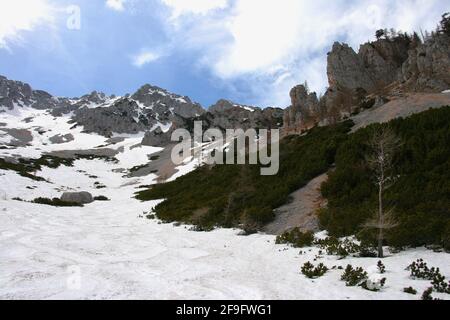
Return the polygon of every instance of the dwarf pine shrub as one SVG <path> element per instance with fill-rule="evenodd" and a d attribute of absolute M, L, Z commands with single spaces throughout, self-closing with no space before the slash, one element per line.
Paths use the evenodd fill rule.
<path fill-rule="evenodd" d="M 437 274 L 440 274 L 439 268 L 435 268 L 433 267 L 429 268 L 426 262 L 425 263 L 423 259 L 419 259 L 414 262 L 410 264 L 407 268 L 410 272 L 411 277 L 414 279 L 433 280 Z"/>
<path fill-rule="evenodd" d="M 378 260 L 377 267 L 378 269 L 381 274 L 384 274 L 386 271 L 385 265 L 383 264 L 381 260 L 379 262 Z"/>
<path fill-rule="evenodd" d="M 347 287 L 348 286 L 357 286 L 361 285 L 366 281 L 368 277 L 367 273 L 363 268 L 359 267 L 355 269 L 349 263 L 341 277 L 341 281 L 345 281 Z"/>
<path fill-rule="evenodd" d="M 416 290 L 412 287 L 411 286 L 406 288 L 405 289 L 404 287 L 403 292 L 410 294 L 415 295 L 417 294 L 417 290 Z"/>
<path fill-rule="evenodd" d="M 324 275 L 328 270 L 328 268 L 322 263 L 315 267 L 311 262 L 307 262 L 302 266 L 301 271 L 306 277 L 311 279 L 318 278 Z"/>
<path fill-rule="evenodd" d="M 290 244 L 294 247 L 296 248 L 300 248 L 310 246 L 312 245 L 314 240 L 314 236 L 312 232 L 308 231 L 309 232 L 303 232 L 298 228 L 294 228 L 293 230 L 289 231 L 286 232 L 276 237 L 276 244 Z"/>

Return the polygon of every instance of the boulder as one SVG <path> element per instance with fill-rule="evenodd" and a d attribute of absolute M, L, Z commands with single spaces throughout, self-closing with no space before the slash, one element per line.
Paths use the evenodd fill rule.
<path fill-rule="evenodd" d="M 86 204 L 90 203 L 94 201 L 93 196 L 88 192 L 64 192 L 61 197 L 61 200 L 67 202 L 73 202 L 79 204 Z"/>

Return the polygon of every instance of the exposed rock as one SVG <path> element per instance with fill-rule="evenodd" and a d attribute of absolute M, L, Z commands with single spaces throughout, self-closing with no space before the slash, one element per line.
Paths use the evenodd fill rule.
<path fill-rule="evenodd" d="M 2 107 L 7 110 L 13 110 L 16 106 L 17 108 L 28 106 L 38 109 L 50 109 L 64 106 L 68 104 L 68 99 L 64 98 L 55 98 L 45 91 L 37 90 L 32 90 L 31 85 L 18 81 L 8 80 L 6 77 L 0 76 L 0 113 Z"/>
<path fill-rule="evenodd" d="M 33 141 L 33 136 L 31 132 L 29 130 L 25 129 L 5 128 L 0 128 L 0 131 L 4 131 L 5 132 L 13 138 L 14 138 L 8 145 L 16 147 L 22 146 L 26 146 L 31 142 Z"/>
<path fill-rule="evenodd" d="M 60 144 L 69 142 L 74 140 L 74 136 L 71 134 L 68 134 L 64 135 L 56 135 L 49 138 L 49 141 L 54 144 Z"/>
<path fill-rule="evenodd" d="M 281 126 L 283 121 L 283 110 L 275 108 L 269 108 L 262 110 L 258 108 L 236 104 L 226 100 L 221 100 L 207 112 L 197 103 L 192 102 L 188 97 L 171 93 L 161 88 L 147 84 L 138 89 L 134 94 L 122 97 L 108 96 L 103 93 L 95 91 L 79 98 L 56 98 L 43 91 L 34 90 L 27 84 L 21 82 L 8 80 L 4 77 L 0 77 L 0 112 L 16 108 L 29 107 L 41 109 L 48 109 L 51 114 L 56 117 L 72 112 L 73 126 L 82 126 L 85 133 L 96 133 L 108 137 L 112 137 L 113 133 L 125 134 L 146 133 L 142 143 L 146 145 L 163 146 L 169 142 L 172 132 L 178 128 L 185 128 L 192 131 L 194 120 L 204 121 L 204 128 L 217 127 L 221 129 L 276 128 Z M 62 143 L 72 138 L 55 136 L 50 138 L 51 143 Z"/>
<path fill-rule="evenodd" d="M 218 128 L 223 130 L 228 129 L 242 129 L 246 130 L 251 128 L 256 129 L 268 128 L 267 129 L 282 127 L 283 119 L 283 110 L 278 108 L 267 108 L 263 110 L 256 107 L 238 104 L 223 99 L 208 108 L 208 113 L 204 119 L 206 120 L 208 127 Z"/>
<path fill-rule="evenodd" d="M 146 132 L 141 144 L 145 146 L 149 146 L 160 147 L 168 144 L 171 140 L 171 132 L 170 135 L 167 131 L 167 133 L 163 132 L 159 127 L 155 130 L 150 132 L 150 131 Z"/>
<path fill-rule="evenodd" d="M 430 38 L 424 43 L 412 49 L 408 52 L 408 58 L 401 67 L 401 79 L 404 83 L 403 86 L 406 90 L 411 91 L 440 92 L 450 88 L 450 37 L 445 34 L 439 34 Z"/>
<path fill-rule="evenodd" d="M 299 131 L 306 127 L 309 124 L 314 122 L 317 118 L 320 111 L 319 108 L 319 102 L 317 96 L 315 92 L 310 93 L 305 85 L 299 85 L 290 90 L 291 106 L 285 110 L 284 115 L 284 123 L 283 128 L 288 131 Z"/>
<path fill-rule="evenodd" d="M 88 204 L 93 202 L 94 200 L 92 195 L 88 192 L 64 192 L 61 197 L 61 200 L 67 202 L 71 202 L 79 204 Z"/>
<path fill-rule="evenodd" d="M 135 100 L 141 103 L 146 107 L 148 107 L 153 110 L 155 114 L 162 116 L 169 113 L 178 115 L 185 118 L 189 118 L 199 116 L 205 112 L 200 104 L 192 102 L 189 97 L 179 95 L 171 93 L 164 89 L 147 84 L 143 86 L 131 96 L 131 99 Z"/>
<path fill-rule="evenodd" d="M 106 136 L 110 136 L 113 132 L 120 133 L 135 133 L 142 131 L 149 130 L 157 121 L 150 110 L 142 109 L 135 101 L 125 98 L 108 107 L 86 108 L 82 108 L 76 111 L 73 119 L 79 124 L 83 125 L 85 132 L 94 132 Z"/>
<path fill-rule="evenodd" d="M 329 86 L 332 88 L 346 88 L 351 89 L 362 88 L 368 91 L 374 88 L 374 82 L 364 65 L 363 61 L 359 55 L 350 47 L 346 44 L 342 44 L 337 42 L 332 46 L 332 51 L 328 54 L 327 71 Z"/>
<path fill-rule="evenodd" d="M 369 75 L 374 86 L 373 88 L 363 88 L 369 91 L 386 86 L 398 80 L 401 66 L 408 59 L 408 51 L 411 44 L 411 39 L 404 37 L 398 37 L 392 40 L 382 39 L 361 45 L 358 54 L 363 63 L 364 68 L 368 75 Z"/>

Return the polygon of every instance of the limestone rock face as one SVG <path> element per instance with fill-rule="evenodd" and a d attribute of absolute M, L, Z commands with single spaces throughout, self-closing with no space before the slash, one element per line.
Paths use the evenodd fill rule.
<path fill-rule="evenodd" d="M 180 118 L 190 118 L 199 116 L 205 112 L 199 104 L 192 102 L 189 98 L 174 94 L 158 87 L 146 84 L 139 89 L 132 95 L 112 100 L 113 102 L 105 106 L 101 105 L 93 108 L 85 107 L 75 111 L 74 121 L 84 126 L 85 131 L 90 132 L 94 132 L 108 136 L 113 132 L 120 133 L 126 133 L 149 132 L 148 137 L 152 136 L 150 133 L 158 129 L 165 133 L 172 127 L 174 123 L 180 122 Z M 160 135 L 155 132 L 155 136 Z"/>
<path fill-rule="evenodd" d="M 290 90 L 291 106 L 285 110 L 284 115 L 284 128 L 289 131 L 294 130 L 300 130 L 304 128 L 307 124 L 315 121 L 318 115 L 319 111 L 319 102 L 317 96 L 315 92 L 310 93 L 305 85 L 299 85 Z"/>
<path fill-rule="evenodd" d="M 353 49 L 346 44 L 342 44 L 337 42 L 332 46 L 332 51 L 328 54 L 327 63 L 327 74 L 330 88 L 346 88 L 351 89 L 362 88 L 368 91 L 374 87 L 374 82 L 364 65 L 363 60 Z"/>
<path fill-rule="evenodd" d="M 283 120 L 283 110 L 278 108 L 267 108 L 263 110 L 256 107 L 238 104 L 227 100 L 222 99 L 215 104 L 209 107 L 206 118 L 209 127 L 218 128 L 223 130 L 228 129 L 242 129 L 246 130 L 251 128 L 256 129 L 268 128 L 268 129 L 281 127 Z"/>
<path fill-rule="evenodd" d="M 398 80 L 401 67 L 408 57 L 408 51 L 411 45 L 410 40 L 400 37 L 393 40 L 381 39 L 374 42 L 368 43 L 361 45 L 359 50 L 358 55 L 363 62 L 363 66 L 373 82 L 375 87 L 379 88 L 390 84 Z"/>
<path fill-rule="evenodd" d="M 403 63 L 408 59 L 408 51 L 411 47 L 411 40 L 405 37 L 398 37 L 393 39 L 381 39 L 361 45 L 357 53 L 346 44 L 335 43 L 331 51 L 328 55 L 328 64 L 327 68 L 330 88 L 354 90 L 360 88 L 370 92 L 374 90 L 388 85 L 398 80 Z"/>
<path fill-rule="evenodd" d="M 401 67 L 401 79 L 404 84 L 404 88 L 410 91 L 441 92 L 450 88 L 450 37 L 445 34 L 440 34 L 432 37 L 422 44 L 412 49 L 408 53 L 408 58 Z"/>
<path fill-rule="evenodd" d="M 161 147 L 166 145 L 170 143 L 171 139 L 171 134 L 173 131 L 168 132 L 164 132 L 158 127 L 156 130 L 152 131 L 147 131 L 144 136 L 142 140 L 141 144 L 147 146 Z"/>
<path fill-rule="evenodd" d="M 61 200 L 67 202 L 71 202 L 79 204 L 87 204 L 93 202 L 94 200 L 92 196 L 89 192 L 64 192 L 61 197 Z"/>
<path fill-rule="evenodd" d="M 20 108 L 27 106 L 37 109 L 49 109 L 60 108 L 69 105 L 69 99 L 65 98 L 57 98 L 42 90 L 33 90 L 30 85 L 19 81 L 8 80 L 6 77 L 0 76 L 0 112 L 14 109 L 15 107 Z"/>

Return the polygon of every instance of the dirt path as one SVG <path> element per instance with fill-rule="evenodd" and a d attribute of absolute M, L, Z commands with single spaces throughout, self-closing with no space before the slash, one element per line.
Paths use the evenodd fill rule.
<path fill-rule="evenodd" d="M 316 214 L 316 210 L 322 206 L 325 201 L 320 194 L 320 186 L 327 178 L 327 174 L 323 174 L 310 181 L 307 185 L 291 194 L 292 200 L 291 202 L 275 209 L 276 216 L 274 221 L 265 227 L 264 232 L 277 235 L 295 227 L 299 227 L 304 230 L 309 230 L 318 231 L 318 220 Z"/>

